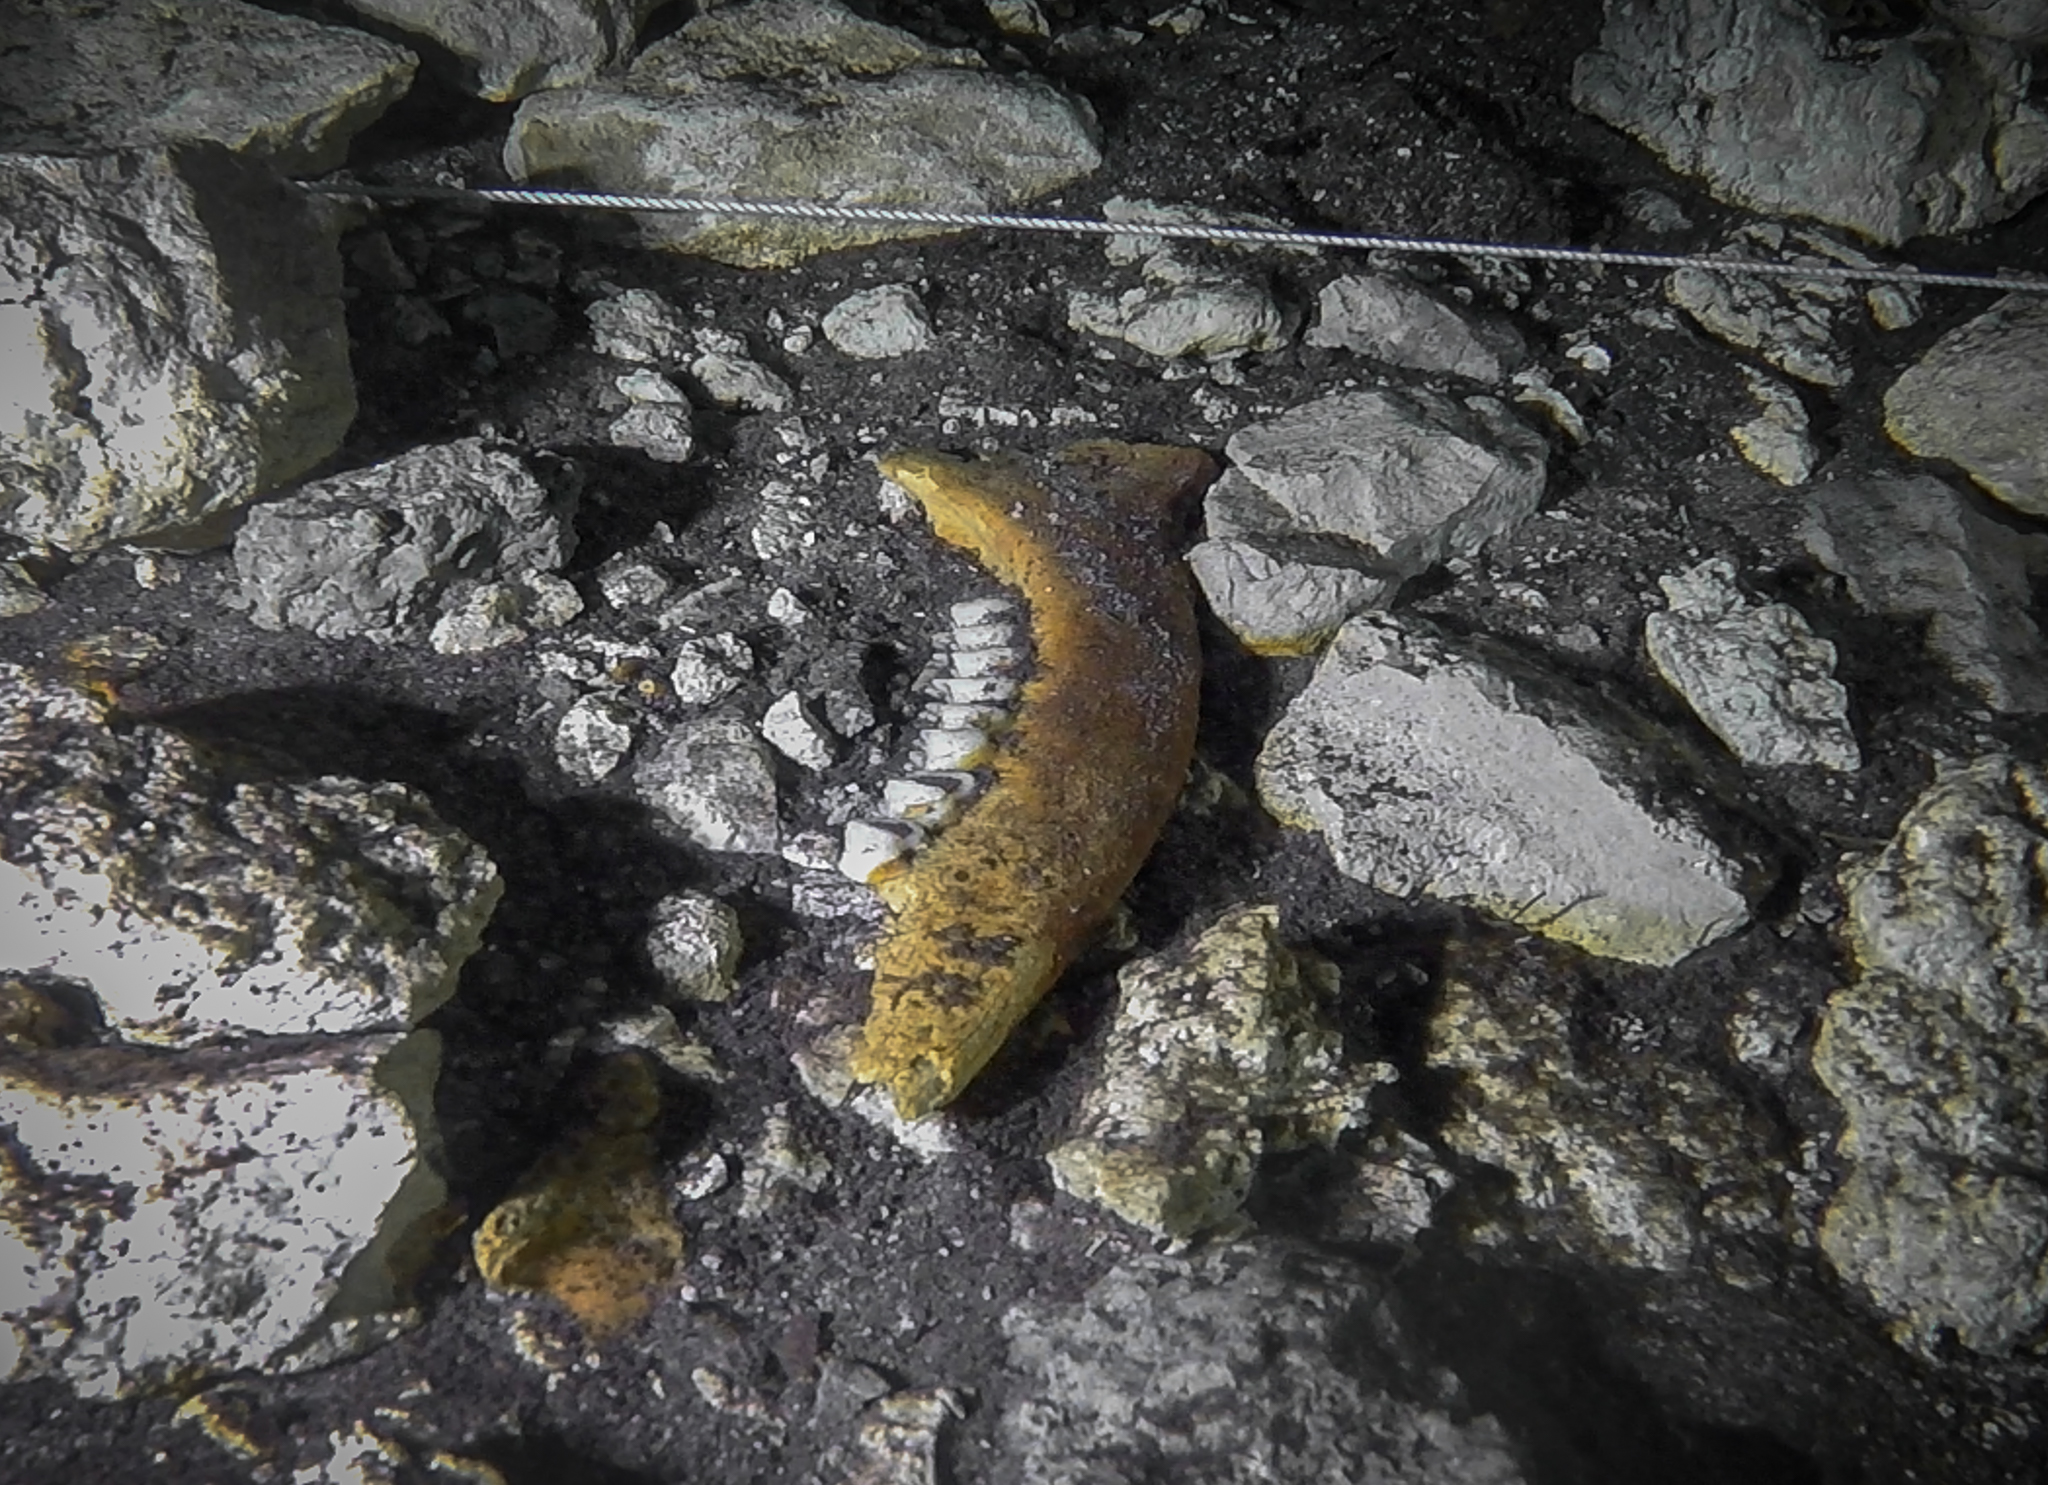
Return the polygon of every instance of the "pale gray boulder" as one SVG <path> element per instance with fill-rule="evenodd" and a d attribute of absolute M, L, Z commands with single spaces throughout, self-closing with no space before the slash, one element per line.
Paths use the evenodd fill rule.
<path fill-rule="evenodd" d="M 1431 374 L 1450 374 L 1489 384 L 1497 383 L 1527 358 L 1527 346 L 1518 332 L 1504 321 L 1484 318 L 1434 295 L 1421 286 L 1389 275 L 1347 274 L 1332 280 L 1319 292 L 1317 318 L 1305 337 L 1307 345 L 1349 349 L 1383 362 Z"/>
<path fill-rule="evenodd" d="M 626 71 L 587 84 L 534 95 L 521 104 L 504 148 L 507 170 L 518 180 L 624 192 L 873 203 L 987 212 L 1014 206 L 1084 177 L 1100 165 L 1089 109 L 1040 81 L 986 73 L 974 52 L 931 47 L 906 31 L 863 20 L 832 0 L 753 0 L 705 12 L 642 53 Z M 814 253 L 949 230 L 905 224 L 826 224 L 662 213 L 640 219 L 645 241 L 743 266 L 786 266 Z"/>
<path fill-rule="evenodd" d="M 1937 29 L 1845 46 L 1834 37 L 1823 6 L 1803 0 L 1732 0 L 1712 5 L 1685 0 L 1610 0 L 1599 46 L 1578 59 L 1572 93 L 1578 106 L 1637 137 L 1676 170 L 1699 177 L 1718 197 L 1765 213 L 1811 216 L 1892 246 L 1919 235 L 1961 233 L 2013 215 L 2048 185 L 2048 116 L 2029 100 L 2030 68 L 2024 52 L 2012 43 L 1983 35 L 1962 43 Z"/>
<path fill-rule="evenodd" d="M 1765 882 L 1729 822 L 1707 817 L 1671 743 L 1642 718 L 1508 653 L 1450 639 L 1419 622 L 1361 615 L 1338 631 L 1308 684 L 1267 736 L 1255 769 L 1261 801 L 1283 823 L 1323 834 L 1340 871 L 1395 897 L 1421 895 L 1480 908 L 1537 933 L 1606 957 L 1666 966 L 1741 928 Z"/>
<path fill-rule="evenodd" d="M 319 174 L 343 164 L 351 139 L 408 92 L 418 61 L 409 51 L 378 38 L 234 0 L 182 0 L 176 5 L 109 5 L 88 0 L 40 0 L 8 7 L 0 56 L 0 151 L 78 154 L 189 141 L 210 141 L 288 174 Z"/>
<path fill-rule="evenodd" d="M 356 12 L 431 41 L 457 63 L 455 83 L 485 99 L 502 103 L 538 91 L 583 82 L 631 53 L 639 31 L 662 0 L 459 0 L 344 0 Z"/>
<path fill-rule="evenodd" d="M 272 172 L 208 143 L 81 157 L 0 155 L 0 450 L 10 478 L 0 497 L 0 533 L 77 552 L 116 541 L 169 537 L 219 540 L 213 523 L 255 497 L 304 473 L 337 447 L 356 411 L 341 298 L 341 266 L 332 218 Z"/>
<path fill-rule="evenodd" d="M 1992 496 L 2028 516 L 2048 516 L 2048 343 L 2048 294 L 2011 294 L 1984 313 L 1945 334 L 1895 381 L 1884 397 L 1886 431 L 1905 448 L 1922 457 L 1953 461 Z"/>

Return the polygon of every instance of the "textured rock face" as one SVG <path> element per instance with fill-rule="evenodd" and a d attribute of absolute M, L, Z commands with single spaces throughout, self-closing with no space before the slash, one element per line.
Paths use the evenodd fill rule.
<path fill-rule="evenodd" d="M 1043 194 L 1091 173 L 1100 163 L 1087 110 L 1040 81 L 988 76 L 974 53 L 930 47 L 908 32 L 862 20 L 831 0 L 758 0 L 708 12 L 644 51 L 618 79 L 536 95 L 521 106 L 505 146 L 506 168 L 520 180 L 573 179 L 578 185 L 611 191 L 923 205 L 973 211 L 997 210 Z M 818 252 L 947 230 L 699 219 L 663 215 L 642 221 L 646 241 L 744 266 L 786 266 Z"/>
<path fill-rule="evenodd" d="M 991 1478 L 1009 1485 L 1133 1485 L 1165 1478 L 1207 1485 L 1314 1485 L 1369 1481 L 1379 1485 L 1513 1485 L 1523 1479 L 1500 1428 L 1485 1414 L 1457 1423 L 1449 1414 L 1379 1389 L 1364 1357 L 1397 1353 L 1402 1343 L 1378 1310 L 1376 1291 L 1342 1268 L 1269 1246 L 1222 1247 L 1192 1262 L 1133 1260 L 1105 1275 L 1079 1302 L 1014 1309 L 1004 1320 L 1011 1365 L 1020 1375 L 1000 1423 L 1002 1452 Z"/>
<path fill-rule="evenodd" d="M 2022 52 L 1998 39 L 1945 48 L 1934 34 L 1869 43 L 1858 56 L 1840 56 L 1818 6 L 1790 0 L 1697 4 L 1687 0 L 1618 0 L 1609 6 L 1599 48 L 1580 58 L 1574 74 L 1574 102 L 1645 142 L 1677 170 L 1698 176 L 1721 198 L 1765 212 L 1813 216 L 1892 246 L 1918 235 L 1960 232 L 2010 216 L 2048 184 L 2048 118 L 2027 101 L 2028 71 Z"/>
<path fill-rule="evenodd" d="M 496 0 L 346 0 L 351 10 L 427 38 L 450 54 L 459 65 L 458 83 L 483 98 L 501 103 L 532 92 L 581 82 L 629 53 L 639 30 L 661 0 L 519 0 L 515 5 Z"/>
<path fill-rule="evenodd" d="M 1387 363 L 1430 373 L 1449 373 L 1491 385 L 1526 358 L 1528 350 L 1519 332 L 1504 322 L 1487 321 L 1447 303 L 1422 288 L 1385 275 L 1345 275 L 1326 284 L 1319 293 L 1317 321 L 1305 338 L 1308 344 L 1353 350 Z"/>
<path fill-rule="evenodd" d="M 211 141 L 284 172 L 315 174 L 339 167 L 354 135 L 380 117 L 409 88 L 417 62 L 406 50 L 372 37 L 231 0 L 182 0 L 177 6 L 101 5 L 85 0 L 44 0 L 36 5 L 9 7 L 7 45 L 0 53 L 0 94 L 10 106 L 0 125 L 0 150 L 66 153 L 188 141 Z"/>
<path fill-rule="evenodd" d="M 780 841 L 773 757 L 765 743 L 747 723 L 731 717 L 709 716 L 688 720 L 671 729 L 636 767 L 635 786 L 640 796 L 677 826 L 692 842 L 708 850 L 762 854 L 774 853 Z"/>
<path fill-rule="evenodd" d="M 1101 1079 L 1084 1097 L 1074 1134 L 1048 1154 L 1057 1185 L 1072 1195 L 1096 1201 L 1163 1237 L 1186 1237 L 1228 1221 L 1242 1204 L 1261 1153 L 1334 1142 L 1341 1131 L 1362 1120 L 1372 1087 L 1394 1076 L 1386 1065 L 1346 1069 L 1341 1034 L 1326 1020 L 1327 1003 L 1338 989 L 1334 967 L 1310 954 L 1291 951 L 1278 939 L 1276 908 L 1252 906 L 1229 912 L 1198 939 L 1185 956 L 1157 955 L 1124 968 Z"/>
<path fill-rule="evenodd" d="M 2048 1063 L 2048 936 L 2039 920 L 2048 847 L 2048 774 L 2035 765 L 1993 755 L 1941 769 L 1881 853 L 1842 872 L 1849 910 L 1848 935 L 1859 978 L 1830 996 L 1813 1052 L 1813 1068 L 1842 1105 L 1846 1121 L 1839 1148 L 1851 1171 L 1827 1209 L 1820 1242 L 1831 1263 L 1891 1319 L 1895 1339 L 1932 1354 L 1946 1332 L 1971 1350 L 2000 1355 L 2040 1341 L 2048 1326 Z"/>
<path fill-rule="evenodd" d="M 261 166 L 237 160 L 214 145 L 187 145 L 82 158 L 0 155 L 0 364 L 8 373 L 0 409 L 0 458 L 10 475 L 0 499 L 0 531 L 24 541 L 83 551 L 109 542 L 199 527 L 301 473 L 334 450 L 355 413 L 335 238 L 311 204 Z"/>
<path fill-rule="evenodd" d="M 1207 540 L 1190 551 L 1189 562 L 1218 615 L 1257 653 L 1297 654 L 1313 651 L 1349 615 L 1390 597 L 1400 583 L 1451 555 L 1471 553 L 1526 518 L 1540 501 L 1545 483 L 1545 447 L 1539 437 L 1495 399 L 1474 396 L 1461 403 L 1427 389 L 1335 393 L 1239 431 L 1226 446 L 1233 468 L 1212 488 L 1205 505 Z"/>
<path fill-rule="evenodd" d="M 1269 734 L 1257 765 L 1261 799 L 1281 821 L 1324 833 L 1340 870 L 1395 896 L 1418 892 L 1483 908 L 1530 929 L 1605 956 L 1668 965 L 1740 927 L 1747 917 L 1743 865 L 1688 814 L 1690 792 L 1657 777 L 1646 724 L 1503 655 L 1472 654 L 1420 625 L 1360 617 L 1338 632 L 1311 682 Z"/>
<path fill-rule="evenodd" d="M 1816 636 L 1800 615 L 1786 604 L 1751 603 L 1735 584 L 1733 564 L 1717 558 L 1661 580 L 1670 608 L 1645 619 L 1645 646 L 1656 669 L 1741 761 L 1756 765 L 1813 764 L 1845 772 L 1860 768 L 1860 754 L 1846 717 L 1847 693 L 1833 678 L 1834 647 Z"/>
<path fill-rule="evenodd" d="M 2026 713 L 2048 710 L 2048 646 L 2031 616 L 2030 568 L 2042 562 L 2043 543 L 1981 515 L 1942 480 L 1924 475 L 1906 479 L 1836 480 L 1817 486 L 1801 537 L 1819 562 L 1844 577 L 1855 600 L 1874 613 L 1927 620 L 1927 645 L 1958 679 L 1998 710 Z"/>
<path fill-rule="evenodd" d="M 235 564 L 253 621 L 263 628 L 302 628 L 325 637 L 363 634 L 386 637 L 427 627 L 479 584 L 552 574 L 575 547 L 570 500 L 548 490 L 512 449 L 473 438 L 418 448 L 378 466 L 317 481 L 253 511 L 235 541 Z"/>
<path fill-rule="evenodd" d="M 1559 1003 L 1555 977 L 1534 953 L 1500 946 L 1469 946 L 1450 957 L 1440 1004 L 1428 1025 L 1428 1066 L 1458 1073 L 1442 1138 L 1457 1153 L 1510 1172 L 1525 1231 L 1592 1261 L 1676 1273 L 1725 1255 L 1729 1243 L 1786 1232 L 1784 1193 L 1769 1120 L 1701 1069 L 1631 1056 L 1575 1036 L 1570 1005 Z"/>
<path fill-rule="evenodd" d="M 2048 295 L 2009 295 L 1990 310 L 1945 335 L 1891 385 L 1884 398 L 1886 430 L 1903 446 L 1920 457 L 1953 461 L 1988 493 L 2028 516 L 2048 516 L 2048 423 L 2040 414 L 2048 404 Z"/>
<path fill-rule="evenodd" d="M 0 864 L 0 1375 L 56 1373 L 86 1395 L 111 1395 L 340 1350 L 376 1338 L 411 1272 L 401 1252 L 442 1201 L 432 1104 L 440 1041 L 413 1026 L 448 996 L 502 889 L 493 863 L 406 788 L 336 779 L 273 785 L 222 773 L 181 739 L 147 724 L 113 730 L 103 703 L 0 667 L 0 806 L 9 826 Z"/>

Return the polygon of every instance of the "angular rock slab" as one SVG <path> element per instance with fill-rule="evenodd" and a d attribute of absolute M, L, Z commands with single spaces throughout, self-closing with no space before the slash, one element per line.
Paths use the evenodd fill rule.
<path fill-rule="evenodd" d="M 345 0 L 351 10 L 430 40 L 458 63 L 456 82 L 467 90 L 493 102 L 511 101 L 536 91 L 579 83 L 629 54 L 640 29 L 662 0 L 521 0 L 515 5 L 499 0 Z"/>
<path fill-rule="evenodd" d="M 1541 438 L 1493 398 L 1475 396 L 1458 402 L 1431 390 L 1343 392 L 1326 396 L 1234 434 L 1225 449 L 1233 466 L 1206 496 L 1206 540 L 1188 558 L 1211 606 L 1249 648 L 1266 655 L 1311 653 L 1350 614 L 1391 597 L 1401 583 L 1450 556 L 1472 553 L 1533 513 L 1543 494 L 1547 449 Z"/>
<path fill-rule="evenodd" d="M 0 533 L 73 551 L 198 528 L 312 467 L 336 448 L 355 414 L 336 236 L 315 203 L 263 168 L 208 144 L 89 157 L 0 156 L 0 461 L 9 476 L 0 496 Z"/>
<path fill-rule="evenodd" d="M 2048 561 L 2048 542 L 2017 533 L 1977 512 L 1953 489 L 1929 475 L 1911 479 L 1833 480 L 1816 488 L 1800 537 L 1821 564 L 1844 577 L 1855 601 L 1875 613 L 1927 621 L 1926 643 L 1960 681 L 1998 710 L 2021 713 L 2048 711 L 2048 645 L 2031 616 L 2030 570 Z"/>
<path fill-rule="evenodd" d="M 1674 751 L 1643 721 L 1505 654 L 1486 655 L 1415 625 L 1367 616 L 1346 623 L 1266 741 L 1256 767 L 1263 804 L 1284 823 L 1324 834 L 1340 871 L 1393 896 L 1419 893 L 1484 909 L 1539 934 L 1609 957 L 1666 966 L 1737 930 L 1748 918 L 1748 895 L 1764 885 L 1690 810 L 1691 789 L 1653 773 L 1655 754 Z"/>
<path fill-rule="evenodd" d="M 1818 5 L 1752 0 L 1700 5 L 1692 0 L 1613 0 L 1598 45 L 1575 65 L 1572 96 L 1576 105 L 1640 139 L 1677 171 L 1699 177 L 1717 197 L 1764 212 L 1812 216 L 1893 246 L 1917 235 L 1961 233 L 2014 214 L 2048 184 L 2048 117 L 2028 102 L 2028 69 L 2022 50 L 1991 38 L 1960 47 L 1936 32 L 1860 44 L 1856 56 L 1843 56 Z"/>
<path fill-rule="evenodd" d="M 1420 1380 L 1372 1282 L 1325 1259 L 1275 1246 L 1245 1244 L 1213 1249 L 1191 1260 L 1139 1258 L 1115 1267 L 1072 1304 L 1037 1298 L 1008 1312 L 1003 1321 L 1013 1378 L 998 1425 L 998 1458 L 988 1477 L 1028 1485 L 1090 1485 L 1180 1479 L 1210 1485 L 1518 1485 L 1522 1478 L 1504 1432 L 1488 1414 L 1461 1417 L 1411 1401 Z"/>
<path fill-rule="evenodd" d="M 177 6 L 107 5 L 88 0 L 42 0 L 33 6 L 9 6 L 6 47 L 0 50 L 0 94 L 10 106 L 0 121 L 0 150 L 73 154 L 184 141 L 211 141 L 288 174 L 320 174 L 342 165 L 351 140 L 408 91 L 418 62 L 409 51 L 373 37 L 232 0 L 181 0 Z"/>
<path fill-rule="evenodd" d="M 573 500 L 543 484 L 514 449 L 478 437 L 416 448 L 379 465 L 321 479 L 253 510 L 235 539 L 234 562 L 252 622 L 264 629 L 300 628 L 325 637 L 368 635 L 389 638 L 426 629 L 478 584 L 552 574 L 574 550 Z"/>
<path fill-rule="evenodd" d="M 113 730 L 104 704 L 0 665 L 0 812 L 15 826 L 0 853 L 0 973 L 58 977 L 91 993 L 103 1021 L 125 1038 L 183 1047 L 225 1035 L 296 1035 L 405 1029 L 447 1001 L 503 890 L 487 855 L 405 786 L 328 777 L 284 784 L 248 780 L 221 768 L 176 735 L 148 724 Z"/>
<path fill-rule="evenodd" d="M 1762 766 L 1809 764 L 1851 773 L 1861 766 L 1860 752 L 1847 720 L 1847 691 L 1832 677 L 1836 658 L 1833 645 L 1817 637 L 1800 614 L 1785 603 L 1751 603 L 1736 585 L 1733 565 L 1725 559 L 1714 559 L 1660 580 L 1670 608 L 1645 618 L 1645 645 L 1654 668 L 1741 762 Z"/>
<path fill-rule="evenodd" d="M 1339 987 L 1336 967 L 1308 952 L 1291 950 L 1279 939 L 1277 907 L 1248 905 L 1225 913 L 1186 953 L 1149 956 L 1123 968 L 1100 1081 L 1084 1094 L 1073 1134 L 1047 1154 L 1057 1186 L 1071 1195 L 1096 1202 L 1160 1236 L 1181 1239 L 1227 1222 L 1241 1208 L 1261 1154 L 1334 1143 L 1343 1130 L 1363 1121 L 1372 1088 L 1395 1077 L 1391 1065 L 1345 1066 L 1342 1035 L 1327 1014 Z"/>
<path fill-rule="evenodd" d="M 2048 294 L 2009 294 L 1992 309 L 1947 333 L 1891 385 L 1885 396 L 1886 430 L 1899 444 L 1920 457 L 1953 461 L 1990 495 L 2030 516 L 2048 516 L 2048 353 Z"/>
<path fill-rule="evenodd" d="M 1813 1053 L 1814 1071 L 1842 1105 L 1846 1122 L 1837 1149 L 1851 1167 L 1822 1219 L 1821 1248 L 1836 1268 L 1891 1320 L 1894 1339 L 1924 1353 L 1939 1354 L 1946 1333 L 1971 1350 L 2002 1356 L 2048 1336 L 2048 1043 L 2048 935 L 2040 912 L 2048 882 L 2048 770 L 1996 755 L 1942 766 L 1880 853 L 1843 869 L 1849 945 L 1859 976 L 1827 1001 Z"/>
<path fill-rule="evenodd" d="M 1317 319 L 1305 338 L 1307 344 L 1352 350 L 1389 364 L 1433 374 L 1453 374 L 1484 383 L 1496 383 L 1527 358 L 1527 347 L 1519 333 L 1507 322 L 1487 320 L 1443 300 L 1423 288 L 1388 274 L 1341 275 L 1324 286 L 1319 293 Z"/>
<path fill-rule="evenodd" d="M 971 211 L 1001 210 L 1087 176 L 1100 165 L 1088 108 L 1036 80 L 988 75 L 973 52 L 932 48 L 908 32 L 862 20 L 832 0 L 756 0 L 707 12 L 643 52 L 620 77 L 536 95 L 521 105 L 505 145 L 506 168 L 518 180 L 623 192 L 919 206 Z M 854 225 L 723 219 L 664 213 L 641 219 L 645 241 L 741 266 L 787 266 L 819 252 L 953 230 L 896 224 Z"/>
<path fill-rule="evenodd" d="M 185 1385 L 217 1373 L 291 1365 L 295 1353 L 327 1348 L 401 1306 L 402 1255 L 443 1204 L 432 1093 L 439 1062 L 439 1037 L 419 1033 L 238 1043 L 174 1055 L 111 1046 L 10 1054 L 0 1068 L 0 1377 L 57 1374 L 88 1398 Z"/>

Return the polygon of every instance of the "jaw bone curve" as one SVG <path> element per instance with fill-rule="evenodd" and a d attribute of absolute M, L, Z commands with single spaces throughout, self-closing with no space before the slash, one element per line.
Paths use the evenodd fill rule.
<path fill-rule="evenodd" d="M 1034 470 L 1014 456 L 967 462 L 934 452 L 900 452 L 880 460 L 881 472 L 920 502 L 940 539 L 964 549 L 1023 601 L 1030 627 L 1027 645 L 1010 598 L 955 604 L 946 673 L 930 681 L 935 701 L 915 750 L 919 767 L 947 797 L 884 789 L 890 820 L 850 823 L 842 869 L 872 883 L 890 911 L 876 950 L 871 1009 L 852 1062 L 856 1078 L 887 1087 L 901 1116 L 916 1119 L 948 1103 L 976 1075 L 1105 919 L 1151 849 L 1179 794 L 1193 753 L 1201 665 L 1189 582 L 1169 540 L 1173 507 L 1214 478 L 1214 462 L 1196 449 L 1092 441 L 1067 447 Z M 993 781 L 974 799 L 978 768 Z M 912 815 L 913 800 L 934 813 Z"/>

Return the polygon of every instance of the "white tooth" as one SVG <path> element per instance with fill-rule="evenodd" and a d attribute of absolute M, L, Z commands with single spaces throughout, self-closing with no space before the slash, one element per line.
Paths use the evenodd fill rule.
<path fill-rule="evenodd" d="M 907 855 L 923 842 L 924 834 L 918 826 L 900 820 L 874 821 L 856 819 L 848 822 L 844 831 L 842 851 L 838 863 L 841 872 L 857 882 L 869 882 L 876 872 Z"/>
<path fill-rule="evenodd" d="M 958 791 L 932 778 L 890 779 L 883 785 L 881 806 L 888 815 L 929 829 L 943 827 L 957 815 L 959 806 Z"/>
<path fill-rule="evenodd" d="M 1002 724 L 1009 720 L 1009 713 L 1002 705 L 993 703 L 964 703 L 934 702 L 926 705 L 919 714 L 920 721 L 933 728 L 944 731 L 976 729 L 992 733 Z"/>
<path fill-rule="evenodd" d="M 916 746 L 917 767 L 923 770 L 940 771 L 972 768 L 987 760 L 990 739 L 978 728 L 961 729 L 926 729 L 920 732 Z"/>
<path fill-rule="evenodd" d="M 1010 599 L 996 597 L 963 601 L 951 605 L 950 614 L 951 620 L 956 629 L 983 625 L 1014 617 L 1018 606 Z"/>
<path fill-rule="evenodd" d="M 924 689 L 937 700 L 945 703 L 1006 702 L 1015 697 L 1020 685 L 1014 678 L 1003 676 L 962 677 L 958 676 L 934 676 L 927 681 Z"/>
<path fill-rule="evenodd" d="M 1016 635 L 1014 626 L 1001 622 L 956 627 L 951 634 L 951 645 L 955 651 L 1009 647 L 1013 645 Z"/>
<path fill-rule="evenodd" d="M 984 677 L 1001 673 L 1022 662 L 1025 653 L 1019 648 L 986 648 L 956 651 L 951 657 L 952 670 L 956 676 L 970 678 Z"/>

